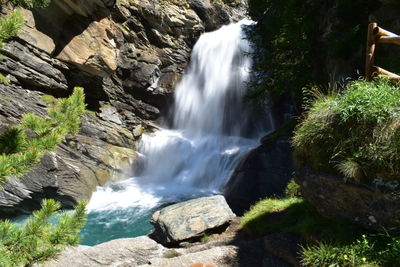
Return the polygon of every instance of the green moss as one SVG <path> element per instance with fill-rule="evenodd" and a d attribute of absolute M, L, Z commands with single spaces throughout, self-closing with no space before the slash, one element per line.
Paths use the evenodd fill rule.
<path fill-rule="evenodd" d="M 4 183 L 10 175 L 19 177 L 24 174 L 34 165 L 40 162 L 41 156 L 45 153 L 52 150 L 63 141 L 67 134 L 74 134 L 78 131 L 80 122 L 80 117 L 85 111 L 84 97 L 83 88 L 76 87 L 73 93 L 69 98 L 53 100 L 53 106 L 48 107 L 48 117 L 44 118 L 30 113 L 22 115 L 21 125 L 13 126 L 0 136 L 0 183 Z"/>
<path fill-rule="evenodd" d="M 2 74 L 0 72 L 0 84 L 7 85 L 9 85 L 10 81 L 9 79 Z"/>

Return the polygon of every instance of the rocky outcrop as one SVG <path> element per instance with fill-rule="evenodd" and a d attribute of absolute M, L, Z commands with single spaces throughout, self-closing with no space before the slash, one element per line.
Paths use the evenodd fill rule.
<path fill-rule="evenodd" d="M 316 173 L 308 169 L 300 169 L 296 174 L 296 181 L 301 187 L 302 195 L 317 208 L 318 212 L 322 215 L 329 218 L 337 218 L 338 216 L 345 218 L 354 223 L 359 224 L 367 228 L 380 231 L 384 229 L 388 229 L 400 226 L 400 196 L 398 191 L 394 191 L 387 187 L 377 188 L 379 187 L 357 184 L 345 183 L 342 177 L 320 173 Z"/>
<path fill-rule="evenodd" d="M 154 225 L 155 229 L 151 236 L 161 243 L 166 245 L 171 244 L 176 244 L 181 242 L 195 239 L 200 237 L 208 231 L 215 229 L 228 224 L 235 216 L 227 204 L 224 197 L 220 195 L 207 197 L 191 200 L 172 205 L 162 209 L 153 214 L 152 223 Z"/>
<path fill-rule="evenodd" d="M 283 195 L 284 189 L 291 178 L 294 170 L 294 162 L 292 158 L 292 150 L 289 138 L 284 137 L 276 140 L 263 139 L 262 145 L 251 151 L 244 161 L 236 168 L 224 190 L 227 201 L 235 213 L 240 215 L 259 200 L 267 197 Z"/>
<path fill-rule="evenodd" d="M 135 238 L 117 239 L 91 247 L 82 246 L 64 251 L 59 259 L 43 265 L 47 267 L 72 266 L 85 266 L 89 267 L 100 266 L 146 266 L 169 267 L 187 267 L 200 262 L 214 266 L 223 267 L 252 267 L 256 266 L 265 267 L 289 267 L 289 265 L 272 256 L 264 251 L 261 239 L 251 240 L 236 240 L 229 238 L 205 244 L 198 244 L 185 248 L 168 248 L 164 247 L 148 237 L 143 236 Z"/>
<path fill-rule="evenodd" d="M 40 99 L 43 92 L 57 97 L 69 95 L 75 85 L 84 87 L 88 107 L 94 113 L 85 115 L 78 136 L 70 137 L 54 152 L 46 156 L 39 165 L 20 179 L 13 179 L 4 186 L 5 190 L 0 195 L 0 210 L 3 214 L 27 212 L 37 207 L 43 197 L 50 197 L 60 200 L 64 207 L 70 207 L 79 199 L 88 199 L 97 186 L 130 173 L 136 153 L 134 143 L 144 131 L 153 131 L 154 123 L 167 108 L 175 86 L 179 81 L 189 59 L 191 48 L 202 32 L 243 17 L 245 4 L 241 1 L 231 5 L 212 4 L 208 0 L 196 1 L 121 1 L 116 4 L 114 0 L 76 1 L 53 0 L 48 8 L 43 9 L 23 10 L 25 25 L 16 37 L 9 41 L 0 51 L 4 58 L 0 63 L 0 72 L 10 79 L 10 85 L 0 85 L 0 134 L 9 126 L 18 123 L 23 113 L 32 112 L 42 116 L 46 115 L 45 105 Z M 12 8 L 9 3 L 1 6 L 0 12 L 9 12 Z"/>
<path fill-rule="evenodd" d="M 47 154 L 42 158 L 41 163 L 21 178 L 13 178 L 3 185 L 4 190 L 0 191 L 0 211 L 3 216 L 18 213 L 27 213 L 39 207 L 42 198 L 53 198 L 60 201 L 66 209 L 71 207 L 80 199 L 88 200 L 97 185 L 103 185 L 110 180 L 117 179 L 128 174 L 136 156 L 134 149 L 134 135 L 128 130 L 118 125 L 114 122 L 103 120 L 91 114 L 87 114 L 83 117 L 80 132 L 75 136 L 68 136 L 63 144 L 61 144 L 55 152 Z M 28 90 L 13 86 L 5 86 L 0 84 L 0 133 L 5 131 L 11 125 L 17 124 L 22 115 L 29 112 L 43 116 L 47 114 L 44 104 L 41 100 L 42 93 Z"/>

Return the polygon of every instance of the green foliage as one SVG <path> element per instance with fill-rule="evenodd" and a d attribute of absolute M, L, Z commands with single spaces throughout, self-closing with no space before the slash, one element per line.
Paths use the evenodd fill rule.
<path fill-rule="evenodd" d="M 12 127 L 0 136 L 0 183 L 4 183 L 9 175 L 20 176 L 27 172 L 31 166 L 38 163 L 43 153 L 53 150 L 59 144 L 60 144 L 67 134 L 74 134 L 78 131 L 80 122 L 80 117 L 85 111 L 84 95 L 83 88 L 76 87 L 72 95 L 68 98 L 54 99 L 53 105 L 48 108 L 48 117 L 44 118 L 30 113 L 23 115 L 20 125 Z"/>
<path fill-rule="evenodd" d="M 253 19 L 259 22 L 256 27 L 255 33 L 252 38 L 256 48 L 256 57 L 254 71 L 260 74 L 261 82 L 252 85 L 254 90 L 249 94 L 249 98 L 257 98 L 267 95 L 272 96 L 286 93 L 290 93 L 298 104 L 302 102 L 302 88 L 311 83 L 324 84 L 328 82 L 330 73 L 327 73 L 321 65 L 330 58 L 340 58 L 347 59 L 357 54 L 363 47 L 366 37 L 366 31 L 359 25 L 367 25 L 369 12 L 379 3 L 372 0 L 356 0 L 352 1 L 344 0 L 318 0 L 310 1 L 288 0 L 284 1 L 278 0 L 249 0 L 249 12 Z M 328 12 L 330 18 L 325 17 Z M 329 23 L 330 19 L 336 23 Z"/>
<path fill-rule="evenodd" d="M 360 228 L 343 220 L 339 220 L 331 221 L 321 216 L 311 204 L 301 198 L 295 198 L 271 199 L 264 199 L 257 203 L 247 212 L 244 215 L 241 222 L 241 231 L 250 235 L 261 236 L 275 232 L 292 232 L 300 234 L 306 240 L 311 241 L 316 240 L 333 241 L 340 240 L 341 242 L 353 240 L 358 233 L 360 233 Z"/>
<path fill-rule="evenodd" d="M 291 198 L 300 197 L 302 196 L 301 191 L 300 185 L 298 184 L 292 179 L 288 184 L 285 189 L 285 197 Z"/>
<path fill-rule="evenodd" d="M 11 12 L 7 15 L 3 17 L 0 17 L 0 43 L 16 35 L 18 32 L 22 27 L 24 23 L 23 15 L 21 11 L 21 10 L 18 9 Z"/>
<path fill-rule="evenodd" d="M 351 244 L 344 245 L 342 244 L 337 244 L 319 243 L 315 245 L 302 248 L 302 264 L 305 266 L 336 266 L 341 267 L 370 266 L 380 266 L 387 267 L 398 266 L 400 254 L 400 237 L 399 233 L 387 233 L 377 234 L 363 235 Z"/>
<path fill-rule="evenodd" d="M 358 226 L 343 220 L 331 220 L 321 217 L 310 203 L 300 198 L 286 198 L 282 199 L 264 199 L 257 203 L 247 212 L 243 216 L 240 227 L 241 231 L 249 235 L 262 236 L 270 233 L 279 232 L 292 232 L 300 234 L 306 242 L 301 252 L 302 266 L 311 267 L 329 266 L 336 267 L 370 267 L 381 266 L 386 267 L 398 266 L 398 260 L 400 256 L 400 232 L 373 233 L 363 229 Z"/>
<path fill-rule="evenodd" d="M 7 77 L 0 73 L 0 84 L 7 85 L 9 85 L 10 81 Z M 1 59 L 1 54 L 0 56 L 0 61 Z M 1 43 L 0 45 L 1 47 Z"/>
<path fill-rule="evenodd" d="M 85 214 L 86 203 L 80 202 L 75 208 L 75 212 L 71 214 L 57 211 L 61 208 L 60 203 L 50 199 L 51 200 L 43 200 L 41 209 L 34 212 L 24 225 L 20 226 L 7 220 L 0 222 L 0 261 L 3 266 L 29 266 L 35 263 L 41 263 L 58 255 L 58 253 L 68 245 L 75 245 L 79 244 L 79 236 L 78 234 L 86 219 Z M 50 223 L 50 217 L 57 215 L 60 216 L 57 224 Z"/>
<path fill-rule="evenodd" d="M 381 79 L 373 82 L 357 81 L 349 84 L 346 91 L 326 96 L 319 96 L 311 106 L 304 120 L 299 126 L 295 132 L 293 143 L 295 150 L 295 157 L 300 165 L 309 165 L 318 171 L 339 172 L 348 180 L 359 183 L 364 182 L 369 183 L 376 179 L 387 181 L 398 181 L 400 176 L 400 112 L 399 108 L 400 98 L 399 86 L 393 85 L 386 79 Z"/>
<path fill-rule="evenodd" d="M 44 8 L 48 6 L 50 4 L 51 0 L 12 0 L 12 2 L 18 6 L 21 6 L 28 9 L 40 8 Z"/>

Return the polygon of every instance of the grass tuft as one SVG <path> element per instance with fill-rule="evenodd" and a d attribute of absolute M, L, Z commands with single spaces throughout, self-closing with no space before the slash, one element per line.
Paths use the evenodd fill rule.
<path fill-rule="evenodd" d="M 320 96 L 314 100 L 305 117 L 296 130 L 293 139 L 296 160 L 299 165 L 309 165 L 318 171 L 325 171 L 343 174 L 348 181 L 360 183 L 371 183 L 376 179 L 386 181 L 400 180 L 400 87 L 391 83 L 386 78 L 371 82 L 356 81 L 349 84 L 344 92 L 331 94 L 327 96 Z"/>

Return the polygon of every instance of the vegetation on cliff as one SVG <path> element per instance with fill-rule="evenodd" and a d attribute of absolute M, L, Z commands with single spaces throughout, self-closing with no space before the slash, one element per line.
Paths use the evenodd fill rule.
<path fill-rule="evenodd" d="M 41 209 L 33 213 L 23 226 L 11 222 L 7 220 L 0 222 L 0 258 L 1 266 L 30 266 L 35 263 L 40 263 L 55 257 L 63 249 L 69 245 L 75 245 L 79 244 L 79 234 L 80 229 L 84 224 L 86 219 L 85 214 L 85 203 L 81 202 L 77 205 L 73 213 L 59 212 L 61 204 L 53 200 L 43 200 Z M 51 223 L 56 215 L 58 217 L 57 224 Z"/>
<path fill-rule="evenodd" d="M 52 150 L 63 141 L 67 134 L 75 134 L 79 129 L 80 121 L 80 117 L 85 111 L 84 95 L 83 88 L 77 87 L 69 98 L 53 99 L 53 104 L 48 109 L 48 117 L 44 118 L 30 113 L 23 115 L 20 125 L 17 125 L 10 128 L 0 136 L 0 183 L 4 183 L 10 176 L 20 176 L 27 172 L 33 165 L 39 163 L 42 154 Z"/>
<path fill-rule="evenodd" d="M 281 232 L 289 232 L 298 234 L 304 240 L 299 255 L 302 266 L 318 267 L 321 266 L 339 266 L 344 267 L 367 266 L 397 266 L 400 252 L 400 233 L 396 231 L 377 233 L 363 229 L 359 226 L 342 219 L 338 218 L 334 220 L 322 217 L 312 205 L 301 197 L 291 197 L 290 195 L 301 195 L 301 194 L 293 181 L 285 192 L 289 192 L 284 199 L 271 198 L 263 199 L 250 208 L 243 216 L 240 227 L 242 232 L 247 235 L 254 236 L 264 236 L 272 233 Z"/>
<path fill-rule="evenodd" d="M 317 170 L 339 172 L 349 181 L 370 183 L 375 180 L 392 181 L 398 181 L 400 173 L 400 116 L 399 112 L 400 94 L 399 85 L 392 85 L 388 80 L 382 79 L 371 82 L 357 81 L 349 84 L 344 92 L 333 92 L 329 95 L 317 94 L 315 101 L 311 106 L 304 119 L 295 132 L 293 143 L 297 160 L 302 165 L 308 165 Z"/>

